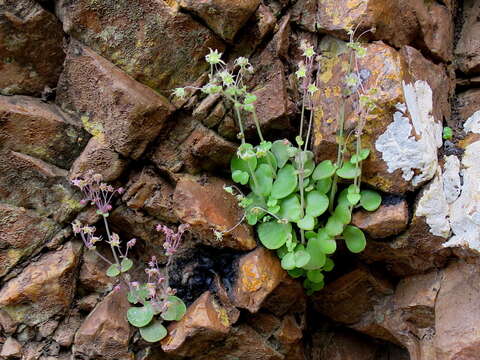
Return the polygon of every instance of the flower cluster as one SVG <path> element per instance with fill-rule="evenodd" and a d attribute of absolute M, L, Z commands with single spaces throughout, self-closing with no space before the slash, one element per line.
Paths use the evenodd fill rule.
<path fill-rule="evenodd" d="M 181 224 L 178 228 L 176 232 L 164 225 L 157 225 L 156 230 L 163 233 L 166 236 L 163 246 L 166 252 L 165 253 L 166 256 L 170 256 L 174 255 L 177 251 L 180 245 L 182 237 L 185 231 L 189 228 L 189 224 Z"/>
<path fill-rule="evenodd" d="M 95 173 L 92 171 L 88 171 L 83 178 L 79 178 L 72 180 L 72 184 L 80 189 L 83 193 L 85 197 L 81 201 L 82 205 L 89 203 L 96 206 L 97 212 L 103 216 L 108 216 L 109 211 L 112 209 L 111 203 L 112 199 L 115 194 L 122 194 L 125 189 L 121 187 L 116 189 L 104 182 L 101 174 Z"/>

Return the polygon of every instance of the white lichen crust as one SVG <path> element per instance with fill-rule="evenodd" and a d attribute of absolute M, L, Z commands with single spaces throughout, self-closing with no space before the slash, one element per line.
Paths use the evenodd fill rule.
<path fill-rule="evenodd" d="M 438 164 L 437 150 L 442 144 L 442 125 L 436 122 L 432 114 L 433 103 L 432 98 L 432 90 L 426 81 L 417 81 L 413 84 L 403 84 L 403 88 L 406 104 L 397 104 L 393 122 L 388 126 L 386 131 L 378 138 L 375 144 L 376 149 L 382 153 L 382 159 L 386 162 L 388 172 L 392 173 L 398 169 L 402 169 L 402 176 L 406 181 L 410 181 L 414 187 L 418 186 L 434 177 Z"/>

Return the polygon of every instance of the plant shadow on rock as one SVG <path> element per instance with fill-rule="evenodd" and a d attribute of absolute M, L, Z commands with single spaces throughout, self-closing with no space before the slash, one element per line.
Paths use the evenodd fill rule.
<path fill-rule="evenodd" d="M 215 292 L 215 276 L 220 277 L 223 286 L 230 292 L 235 278 L 237 260 L 243 253 L 229 249 L 217 249 L 205 246 L 198 246 L 183 253 L 176 257 L 172 262 L 168 271 L 170 286 L 177 290 L 176 296 L 180 297 L 188 306 L 204 292 L 208 290 Z"/>

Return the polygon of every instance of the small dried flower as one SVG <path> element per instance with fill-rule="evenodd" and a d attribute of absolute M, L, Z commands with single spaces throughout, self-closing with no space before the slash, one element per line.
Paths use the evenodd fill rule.
<path fill-rule="evenodd" d="M 221 59 L 222 53 L 219 53 L 217 49 L 214 50 L 210 49 L 209 48 L 210 52 L 205 57 L 206 61 L 211 65 L 221 64 L 225 64 Z"/>
<path fill-rule="evenodd" d="M 135 246 L 136 242 L 136 240 L 137 239 L 133 238 L 127 242 L 127 248 L 133 248 L 131 247 Z"/>

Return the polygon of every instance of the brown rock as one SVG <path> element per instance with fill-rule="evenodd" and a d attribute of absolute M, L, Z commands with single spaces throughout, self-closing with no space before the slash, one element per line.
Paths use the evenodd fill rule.
<path fill-rule="evenodd" d="M 280 317 L 281 316 L 288 312 L 294 312 L 301 317 L 306 310 L 306 297 L 304 289 L 302 285 L 299 281 L 294 279 L 287 275 L 281 282 L 268 296 L 264 301 L 262 307 L 267 310 Z"/>
<path fill-rule="evenodd" d="M 288 347 L 294 344 L 299 342 L 303 336 L 301 328 L 295 319 L 294 315 L 286 315 L 283 319 L 281 325 L 277 331 L 275 336 L 278 340 L 283 346 Z"/>
<path fill-rule="evenodd" d="M 370 35 L 372 39 L 385 41 L 396 47 L 411 45 L 419 47 L 429 52 L 435 57 L 444 61 L 449 61 L 452 57 L 453 35 L 453 20 L 451 10 L 438 2 L 420 2 L 413 0 L 399 2 L 394 0 L 380 1 L 373 0 L 365 1 L 356 0 L 352 1 L 344 0 L 339 1 L 327 0 L 318 4 L 316 26 L 319 31 L 346 38 L 348 29 L 357 29 L 357 36 L 365 30 L 373 29 Z"/>
<path fill-rule="evenodd" d="M 40 96 L 46 87 L 55 88 L 65 55 L 62 50 L 63 42 L 63 34 L 61 25 L 54 15 L 46 11 L 33 0 L 6 0 L 0 6 L 0 93 L 4 95 L 22 94 Z"/>
<path fill-rule="evenodd" d="M 113 360 L 130 360 L 134 358 L 133 353 L 129 352 L 128 347 L 130 336 L 130 327 L 126 318 L 126 313 L 129 307 L 129 304 L 126 297 L 126 290 L 112 291 L 108 296 L 103 299 L 87 317 L 78 330 L 75 336 L 73 350 L 74 357 L 83 355 L 98 359 Z"/>
<path fill-rule="evenodd" d="M 101 296 L 99 293 L 93 293 L 84 297 L 83 297 L 77 301 L 78 308 L 82 311 L 89 312 L 91 312 L 96 305 L 99 301 Z"/>
<path fill-rule="evenodd" d="M 4 204 L 0 204 L 0 276 L 4 276 L 10 269 L 26 257 L 33 253 L 43 242 L 49 240 L 55 233 L 59 227 L 51 220 L 41 217 L 32 211 Z"/>
<path fill-rule="evenodd" d="M 293 5 L 292 16 L 292 20 L 302 28 L 308 31 L 313 32 L 317 32 L 317 10 L 318 6 L 316 0 L 299 0 Z"/>
<path fill-rule="evenodd" d="M 146 167 L 141 170 L 142 171 L 132 175 L 127 185 L 123 200 L 129 208 L 136 210 L 145 210 L 149 215 L 162 220 L 174 223 L 179 221 L 172 210 L 173 206 L 173 199 L 174 187 L 164 179 L 155 173 L 154 169 Z"/>
<path fill-rule="evenodd" d="M 17 359 L 21 357 L 22 355 L 22 347 L 20 343 L 12 337 L 8 337 L 4 344 L 0 353 L 0 357 L 2 357 L 2 359 Z"/>
<path fill-rule="evenodd" d="M 280 327 L 281 323 L 281 319 L 274 315 L 266 311 L 261 310 L 256 313 L 252 314 L 248 316 L 246 321 L 253 329 L 264 337 L 268 338 Z"/>
<path fill-rule="evenodd" d="M 433 107 L 432 112 L 436 120 L 443 121 L 449 121 L 451 118 L 451 108 L 450 99 L 454 92 L 454 86 L 449 76 L 445 65 L 441 64 L 436 64 L 428 60 L 424 57 L 420 51 L 410 46 L 404 46 L 400 51 L 401 56 L 405 61 L 412 79 L 426 81 L 432 89 L 432 95 Z"/>
<path fill-rule="evenodd" d="M 69 173 L 69 178 L 72 179 L 82 177 L 89 171 L 101 174 L 105 182 L 111 182 L 117 179 L 121 175 L 127 164 L 127 161 L 111 148 L 96 137 L 92 137 L 80 155 L 74 162 Z"/>
<path fill-rule="evenodd" d="M 81 325 L 83 320 L 78 314 L 74 313 L 75 314 L 70 314 L 66 317 L 64 319 L 56 330 L 53 336 L 53 340 L 63 347 L 70 347 L 73 343 L 74 337 L 77 330 Z"/>
<path fill-rule="evenodd" d="M 247 56 L 251 55 L 266 36 L 273 31 L 276 23 L 276 19 L 269 8 L 263 4 L 260 4 L 254 14 L 242 29 L 241 29 L 236 37 L 232 57 L 232 58 L 236 58 L 240 56 Z"/>
<path fill-rule="evenodd" d="M 461 71 L 467 74 L 475 74 L 480 73 L 480 25 L 478 21 L 478 16 L 480 16 L 480 6 L 477 0 L 466 0 L 463 4 L 463 18 L 459 20 L 463 24 L 459 39 L 455 49 L 456 63 Z"/>
<path fill-rule="evenodd" d="M 245 224 L 241 224 L 231 231 L 223 235 L 223 239 L 217 239 L 213 231 L 226 231 L 232 229 L 241 220 L 240 209 L 234 196 L 224 191 L 225 182 L 219 178 L 209 177 L 205 179 L 188 176 L 183 176 L 178 182 L 174 194 L 174 209 L 175 213 L 181 221 L 190 225 L 190 229 L 203 243 L 214 246 L 221 247 L 227 247 L 240 250 L 250 250 L 256 247 L 256 243 L 253 237 L 251 227 Z"/>
<path fill-rule="evenodd" d="M 223 342 L 221 346 L 216 347 L 206 354 L 197 357 L 194 359 L 203 360 L 229 358 L 227 357 L 245 360 L 253 359 L 272 360 L 277 360 L 286 359 L 283 355 L 276 350 L 272 344 L 271 344 L 260 335 L 247 325 L 243 324 L 239 326 L 232 328 L 231 332 L 227 339 Z"/>
<path fill-rule="evenodd" d="M 185 315 L 180 321 L 171 324 L 168 328 L 168 336 L 161 341 L 163 349 L 166 353 L 184 357 L 196 357 L 204 353 L 217 342 L 222 341 L 229 332 L 231 327 L 227 314 L 227 310 L 217 303 L 213 295 L 209 292 L 204 292 L 193 304 L 189 306 Z"/>
<path fill-rule="evenodd" d="M 323 359 L 348 360 L 376 360 L 379 349 L 374 343 L 369 341 L 350 331 L 344 331 L 328 332 L 316 332 L 313 336 L 312 352 L 311 353 L 312 359 L 318 360 Z"/>
<path fill-rule="evenodd" d="M 462 124 L 476 112 L 480 110 L 480 89 L 472 89 L 461 93 L 457 95 L 457 99 L 456 108 L 458 112 L 459 117 L 458 122 L 461 122 L 458 125 L 462 130 L 463 128 Z"/>
<path fill-rule="evenodd" d="M 38 215 L 52 218 L 55 221 L 60 223 L 68 220 L 75 216 L 84 206 L 80 204 L 81 197 L 70 185 L 66 179 L 67 171 L 33 157 L 9 150 L 4 151 L 0 150 L 0 193 L 3 201 L 16 206 L 31 209 L 36 211 Z"/>
<path fill-rule="evenodd" d="M 141 156 L 149 142 L 155 138 L 161 130 L 166 119 L 175 108 L 163 97 L 151 89 L 135 81 L 125 73 L 88 48 L 73 39 L 69 47 L 63 71 L 58 84 L 59 94 L 56 99 L 63 109 L 82 114 L 81 118 L 84 128 L 93 135 L 101 142 L 111 147 L 125 157 L 137 158 Z"/>
<path fill-rule="evenodd" d="M 261 0 L 237 0 L 233 1 L 217 0 L 209 0 L 200 2 L 193 0 L 180 0 L 179 3 L 181 8 L 191 12 L 202 19 L 215 33 L 225 40 L 231 42 L 234 38 L 239 29 L 243 26 L 252 15 L 260 4 Z"/>
<path fill-rule="evenodd" d="M 0 148 L 13 150 L 42 160 L 67 170 L 71 165 L 74 159 L 78 156 L 88 140 L 88 134 L 70 117 L 59 110 L 56 106 L 44 103 L 38 99 L 22 96 L 0 96 L 0 138 Z"/>
<path fill-rule="evenodd" d="M 359 268 L 337 279 L 328 285 L 320 292 L 314 295 L 314 308 L 321 313 L 338 322 L 349 325 L 357 323 L 363 318 L 365 314 L 372 310 L 388 295 L 393 294 L 393 287 L 387 280 L 375 273 L 363 268 Z"/>
<path fill-rule="evenodd" d="M 352 224 L 365 231 L 371 238 L 380 239 L 399 234 L 407 228 L 409 218 L 407 201 L 401 199 L 400 203 L 381 205 L 376 211 L 372 212 L 361 210 L 354 213 L 352 219 Z"/>
<path fill-rule="evenodd" d="M 98 1 L 93 4 L 86 0 L 74 2 L 62 1 L 57 6 L 57 11 L 62 19 L 65 31 L 85 44 L 139 81 L 166 95 L 171 89 L 193 83 L 208 67 L 204 59 L 210 48 L 223 51 L 224 45 L 210 30 L 194 20 L 188 15 L 180 12 L 177 6 L 169 6 L 168 2 L 149 0 L 142 2 L 129 2 L 121 3 L 104 0 Z"/>
<path fill-rule="evenodd" d="M 470 359 L 474 359 L 478 357 L 479 331 L 479 313 L 471 310 L 478 307 L 480 299 L 478 286 L 477 286 L 480 276 L 477 265 L 471 265 L 463 263 L 458 263 L 450 266 L 444 272 L 440 290 L 435 305 L 435 334 L 434 343 L 438 360 Z"/>
<path fill-rule="evenodd" d="M 0 310 L 0 328 L 4 333 L 9 335 L 13 334 L 16 330 L 17 329 L 17 325 L 7 312 L 3 311 L 5 310 Z"/>
<path fill-rule="evenodd" d="M 185 171 L 191 174 L 196 174 L 203 170 L 210 171 L 220 169 L 225 169 L 229 167 L 230 160 L 236 150 L 237 145 L 225 140 L 216 133 L 191 118 L 180 115 L 178 120 L 171 130 L 161 135 L 159 139 L 159 144 L 154 150 L 151 156 L 152 161 L 159 169 L 173 173 Z"/>
<path fill-rule="evenodd" d="M 109 289 L 111 289 L 113 280 L 105 274 L 108 267 L 107 263 L 101 259 L 99 257 L 95 252 L 86 250 L 83 255 L 82 264 L 80 268 L 79 281 L 81 286 L 85 288 L 88 291 L 103 292 Z"/>
<path fill-rule="evenodd" d="M 440 144 L 441 120 L 449 114 L 444 114 L 442 118 L 430 118 L 419 120 L 429 124 L 432 128 L 432 132 L 425 132 L 423 142 L 416 143 L 430 160 L 428 164 L 421 161 L 414 165 L 409 158 L 412 167 L 419 166 L 419 176 L 407 176 L 399 165 L 384 161 L 385 158 L 399 158 L 388 153 L 385 143 L 390 133 L 395 131 L 399 121 L 393 126 L 388 128 L 394 121 L 394 114 L 402 115 L 395 106 L 406 102 L 402 82 L 413 85 L 418 78 L 428 80 L 434 75 L 433 71 L 410 74 L 410 68 L 416 68 L 415 64 L 422 64 L 422 68 L 428 69 L 425 59 L 420 59 L 421 55 L 411 49 L 405 49 L 403 55 L 380 41 L 366 45 L 366 56 L 357 60 L 359 72 L 364 75 L 363 86 L 367 93 L 372 87 L 378 90 L 372 97 L 377 107 L 365 120 L 362 135 L 362 146 L 371 150 L 370 156 L 363 164 L 362 180 L 386 192 L 401 193 L 419 186 L 434 176 L 434 162 L 437 157 L 437 148 Z M 322 71 L 317 72 L 317 79 L 319 90 L 315 96 L 315 103 L 313 148 L 319 161 L 327 158 L 335 159 L 337 149 L 338 112 L 345 100 L 345 133 L 349 133 L 358 126 L 357 102 L 356 95 L 343 99 L 342 90 L 349 65 L 349 51 L 344 43 L 331 37 L 324 37 L 320 44 L 321 55 L 320 60 Z M 435 81 L 432 85 L 421 82 L 414 86 L 437 86 L 432 97 L 436 99 L 438 108 L 447 109 L 444 102 L 445 95 L 440 95 L 442 91 L 449 93 L 449 88 Z M 395 133 L 399 153 L 403 154 L 409 148 L 403 143 L 408 141 Z M 353 136 L 348 146 L 354 152 Z M 382 136 L 382 147 L 378 147 L 377 141 Z M 422 99 L 418 101 L 427 102 L 431 99 Z M 405 117 L 411 117 L 407 110 Z"/>
<path fill-rule="evenodd" d="M 287 84 L 285 76 L 285 67 L 280 59 L 285 56 L 285 49 L 288 49 L 289 28 L 289 18 L 287 17 L 282 20 L 276 33 L 265 49 L 258 55 L 252 58 L 252 65 L 256 71 L 248 82 L 251 91 L 257 98 L 255 106 L 259 122 L 263 131 L 274 130 L 284 130 L 290 126 L 287 116 L 289 113 L 289 101 L 287 93 Z M 255 122 L 251 116 L 244 117 L 245 129 L 256 138 Z"/>
<path fill-rule="evenodd" d="M 231 294 L 232 300 L 235 306 L 246 309 L 253 313 L 258 311 L 261 308 L 264 301 L 277 287 L 287 275 L 285 271 L 281 268 L 279 260 L 273 253 L 262 247 L 260 247 L 255 250 L 241 257 L 239 261 L 237 275 Z"/>
<path fill-rule="evenodd" d="M 65 313 L 69 307 L 73 298 L 75 287 L 75 275 L 80 247 L 78 243 L 68 242 L 61 250 L 43 255 L 38 261 L 27 266 L 20 275 L 6 283 L 0 290 L 0 307 L 5 311 L 17 322 L 22 322 L 29 325 L 36 325 L 46 320 L 53 315 Z"/>

